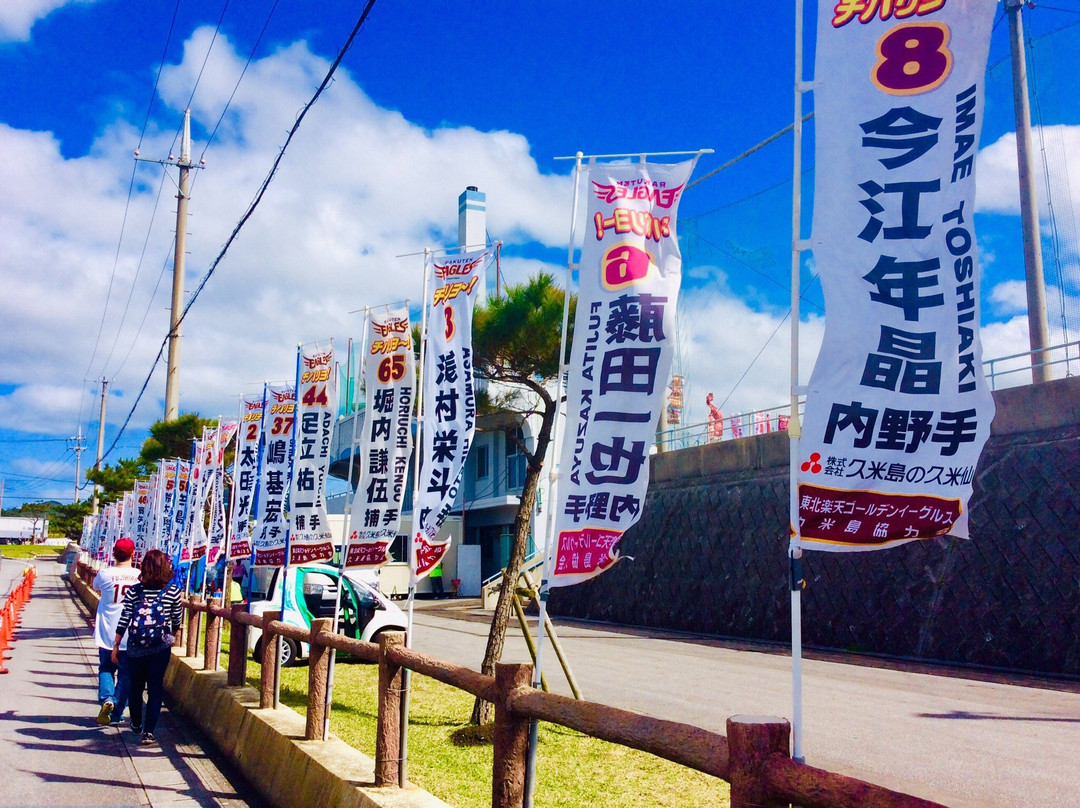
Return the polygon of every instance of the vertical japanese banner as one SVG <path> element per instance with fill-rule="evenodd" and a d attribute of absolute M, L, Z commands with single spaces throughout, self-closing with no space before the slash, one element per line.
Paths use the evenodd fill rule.
<path fill-rule="evenodd" d="M 449 540 L 437 540 L 438 531 L 453 505 L 475 429 L 476 411 L 472 353 L 472 314 L 475 301 L 484 288 L 486 269 L 495 256 L 491 250 L 479 250 L 455 256 L 444 256 L 433 260 L 434 281 L 427 305 L 427 345 L 425 351 L 423 417 L 421 433 L 421 461 L 414 512 L 413 547 L 414 569 L 417 579 L 424 577 L 439 563 L 449 546 Z"/>
<path fill-rule="evenodd" d="M 680 164 L 642 164 L 590 166 L 588 224 L 580 264 L 580 283 L 570 364 L 567 407 L 556 508 L 551 586 L 573 585 L 602 573 L 619 559 L 617 546 L 624 532 L 639 519 L 649 479 L 649 453 L 662 409 L 674 351 L 677 300 L 681 278 L 681 257 L 676 236 L 677 207 L 694 164 L 691 160 Z"/>
<path fill-rule="evenodd" d="M 979 278 L 975 231 L 975 165 L 983 114 L 984 78 L 995 0 L 868 5 L 860 15 L 854 4 L 820 5 L 815 90 L 816 174 L 813 245 L 828 311 L 826 333 L 809 386 L 799 461 L 798 502 L 801 542 L 810 549 L 844 551 L 874 549 L 947 534 L 967 538 L 967 506 L 977 461 L 990 430 L 995 405 L 983 378 L 979 331 Z"/>
<path fill-rule="evenodd" d="M 135 557 L 136 563 L 143 557 L 148 549 L 150 504 L 151 488 L 149 480 L 138 480 L 135 487 L 135 523 L 133 539 L 135 546 Z"/>
<path fill-rule="evenodd" d="M 190 501 L 189 497 L 192 466 L 190 461 L 177 460 L 176 497 L 172 520 L 169 528 L 166 545 L 162 548 L 171 558 L 178 559 L 184 544 L 184 537 L 190 511 Z"/>
<path fill-rule="evenodd" d="M 261 493 L 257 507 L 253 539 L 254 564 L 258 566 L 282 566 L 285 559 L 286 530 L 284 505 L 289 478 L 292 428 L 295 415 L 296 394 L 292 388 L 269 386 L 267 390 L 261 430 L 263 443 L 262 469 L 258 484 Z"/>
<path fill-rule="evenodd" d="M 214 564 L 225 547 L 226 537 L 224 494 L 224 456 L 238 429 L 238 422 L 225 422 L 220 424 L 215 432 L 208 472 L 211 491 L 209 498 L 209 523 L 207 559 L 209 564 Z"/>
<path fill-rule="evenodd" d="M 162 513 L 160 531 L 155 538 L 155 548 L 165 551 L 168 546 L 176 513 L 177 501 L 177 468 L 179 461 L 174 459 L 162 461 L 159 471 L 161 478 Z"/>
<path fill-rule="evenodd" d="M 359 445 L 361 475 L 351 509 L 353 522 L 349 535 L 345 564 L 347 568 L 378 567 L 390 561 L 389 549 L 397 534 L 412 445 L 411 417 L 415 394 L 415 365 L 408 308 L 403 307 L 370 313 L 370 332 L 365 343 L 368 347 L 365 378 L 366 394 L 363 430 Z"/>
<path fill-rule="evenodd" d="M 150 504 L 148 522 L 148 530 L 147 549 L 155 549 L 159 547 L 160 535 L 160 528 L 164 503 L 163 476 L 159 465 L 158 470 L 152 473 L 149 480 L 150 490 Z"/>
<path fill-rule="evenodd" d="M 133 538 L 134 533 L 136 510 L 135 506 L 136 502 L 134 489 L 123 494 L 123 504 L 122 509 L 123 517 L 120 531 L 121 537 Z"/>
<path fill-rule="evenodd" d="M 241 421 L 237 438 L 233 476 L 232 515 L 230 533 L 229 560 L 247 559 L 251 554 L 251 517 L 258 465 L 259 448 L 261 439 L 264 402 L 263 396 L 243 398 L 241 404 Z"/>
<path fill-rule="evenodd" d="M 216 430 L 203 427 L 203 437 L 196 444 L 192 469 L 192 491 L 190 503 L 189 526 L 187 545 L 182 558 L 187 561 L 197 561 L 205 556 L 209 541 L 205 526 L 205 511 L 210 492 L 211 476 L 210 472 L 215 434 Z"/>
<path fill-rule="evenodd" d="M 330 448 L 337 412 L 337 377 L 332 342 L 328 344 L 311 344 L 301 349 L 301 371 L 297 393 L 297 407 L 293 469 L 289 502 L 289 564 L 299 564 L 330 559 L 334 557 L 334 541 L 326 511 L 325 490 L 330 458 Z"/>

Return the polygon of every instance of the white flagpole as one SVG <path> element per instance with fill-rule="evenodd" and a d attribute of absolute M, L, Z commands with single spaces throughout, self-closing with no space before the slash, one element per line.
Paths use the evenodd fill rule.
<path fill-rule="evenodd" d="M 791 356 L 790 385 L 789 456 L 789 515 L 791 530 L 789 550 L 789 579 L 791 595 L 792 721 L 793 759 L 804 761 L 802 714 L 802 660 L 801 593 L 803 586 L 801 532 L 798 507 L 799 442 L 801 435 L 801 423 L 798 409 L 799 399 L 799 360 L 800 286 L 801 252 L 804 247 L 801 237 L 802 94 L 810 89 L 803 81 L 803 0 L 795 0 L 795 64 L 793 178 L 790 350 Z"/>
<path fill-rule="evenodd" d="M 411 648 L 412 642 L 416 577 L 415 538 L 419 522 L 417 503 L 420 484 L 420 459 L 427 333 L 427 308 L 430 273 L 429 268 L 430 248 L 424 248 L 424 261 L 423 290 L 421 313 L 419 377 L 417 391 L 416 437 L 414 443 L 414 463 L 412 517 L 407 554 L 410 567 L 410 576 L 408 594 L 407 627 L 405 642 L 406 648 Z M 402 670 L 403 697 L 399 747 L 400 752 L 399 775 L 399 786 L 404 787 L 407 781 L 407 750 L 409 714 L 410 672 L 408 668 Z"/>
<path fill-rule="evenodd" d="M 302 356 L 302 345 L 298 343 L 294 389 L 294 407 L 290 438 L 289 469 L 286 482 L 285 490 L 290 499 L 289 505 L 291 510 L 291 492 L 297 440 L 298 421 L 300 403 L 299 388 L 301 376 Z M 291 547 L 291 512 L 285 517 L 285 544 L 283 561 L 280 574 L 282 620 L 285 615 L 286 597 L 288 586 L 288 576 Z M 279 706 L 280 694 L 281 652 L 282 636 L 278 633 L 275 637 L 276 650 L 274 664 L 274 690 L 273 705 L 275 709 Z"/>
<path fill-rule="evenodd" d="M 354 406 L 348 391 L 353 369 L 352 348 L 353 341 L 349 338 L 348 371 L 346 381 L 346 397 L 351 407 L 353 420 L 349 456 L 349 469 L 339 567 L 338 591 L 333 619 L 332 632 L 336 634 L 339 628 L 341 599 L 345 596 L 345 572 L 352 517 L 352 501 L 354 497 L 353 480 L 354 461 L 357 438 L 358 409 Z M 336 660 L 336 649 L 331 648 L 329 660 L 322 735 L 323 740 L 328 740 Z M 370 307 L 365 306 L 360 356 L 362 377 L 365 364 L 367 339 L 369 325 Z M 360 484 L 361 475 L 357 482 L 357 489 Z"/>

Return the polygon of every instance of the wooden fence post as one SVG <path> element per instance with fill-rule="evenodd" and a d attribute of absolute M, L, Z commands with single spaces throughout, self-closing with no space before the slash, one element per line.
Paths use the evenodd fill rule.
<path fill-rule="evenodd" d="M 221 617 L 208 610 L 204 648 L 204 670 L 216 671 L 218 667 L 218 661 L 221 627 Z M 211 598 L 208 605 L 212 608 L 218 608 L 221 604 L 221 598 Z"/>
<path fill-rule="evenodd" d="M 275 620 L 281 620 L 282 611 L 265 611 L 262 616 L 261 659 L 260 700 L 260 708 L 269 708 L 274 706 L 274 677 L 277 647 L 276 638 L 268 632 L 268 624 Z"/>
<path fill-rule="evenodd" d="M 730 808 L 752 808 L 780 805 L 779 801 L 770 798 L 766 776 L 766 760 L 773 754 L 789 755 L 790 724 L 786 719 L 771 716 L 737 715 L 727 719 L 727 736 L 729 748 L 730 774 Z"/>
<path fill-rule="evenodd" d="M 380 634 L 378 711 L 376 745 L 375 782 L 376 787 L 397 785 L 399 780 L 401 707 L 402 703 L 402 669 L 388 658 L 387 651 L 392 647 L 404 645 L 405 632 L 385 631 Z"/>
<path fill-rule="evenodd" d="M 316 643 L 316 637 L 320 631 L 332 632 L 334 620 L 327 618 L 312 619 L 309 642 L 309 668 L 308 699 L 305 734 L 305 740 L 322 739 L 322 735 L 325 712 L 325 704 L 328 682 L 330 647 Z"/>
<path fill-rule="evenodd" d="M 514 688 L 531 686 L 532 666 L 527 664 L 498 664 L 496 666 L 496 690 L 493 762 L 492 808 L 519 808 L 523 807 L 525 773 L 529 734 L 529 719 L 515 714 L 509 709 L 509 696 Z"/>
<path fill-rule="evenodd" d="M 243 613 L 247 611 L 245 604 L 235 604 L 231 607 L 229 660 L 228 667 L 228 685 L 232 687 L 243 686 L 246 681 L 247 645 L 248 625 L 239 622 L 236 618 L 239 613 Z"/>
<path fill-rule="evenodd" d="M 186 643 L 186 651 L 185 656 L 190 658 L 197 656 L 198 650 L 198 638 L 200 627 L 200 621 L 201 613 L 192 608 L 188 608 L 188 613 Z M 192 605 L 200 605 L 202 602 L 202 596 L 193 594 L 189 597 Z"/>

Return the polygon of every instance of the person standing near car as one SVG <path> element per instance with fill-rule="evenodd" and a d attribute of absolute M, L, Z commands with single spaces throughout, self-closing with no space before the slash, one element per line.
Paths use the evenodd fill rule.
<path fill-rule="evenodd" d="M 149 745 L 157 742 L 154 734 L 162 705 L 164 676 L 170 659 L 174 636 L 180 631 L 182 618 L 181 593 L 171 581 L 173 572 L 170 558 L 159 550 L 150 550 L 142 561 L 139 582 L 130 588 L 125 597 L 112 648 L 112 659 L 117 660 L 121 644 L 127 634 L 127 650 L 130 679 L 130 714 L 132 731 L 141 735 L 141 745 Z M 145 688 L 147 697 L 144 715 L 143 694 Z"/>
<path fill-rule="evenodd" d="M 139 571 L 133 567 L 134 543 L 130 538 L 122 537 L 115 543 L 113 551 L 114 564 L 99 571 L 91 585 L 100 597 L 95 618 L 95 640 L 99 654 L 98 681 L 98 699 L 100 708 L 96 723 L 104 726 L 121 720 L 127 703 L 129 688 L 129 679 L 127 669 L 126 642 L 122 642 L 115 657 L 111 652 L 126 593 L 138 581 Z"/>

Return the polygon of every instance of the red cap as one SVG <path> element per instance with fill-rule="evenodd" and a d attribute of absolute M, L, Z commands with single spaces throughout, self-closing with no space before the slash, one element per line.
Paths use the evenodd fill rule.
<path fill-rule="evenodd" d="M 134 555 L 135 549 L 134 543 L 130 538 L 121 538 L 114 544 L 114 549 L 129 555 Z"/>

